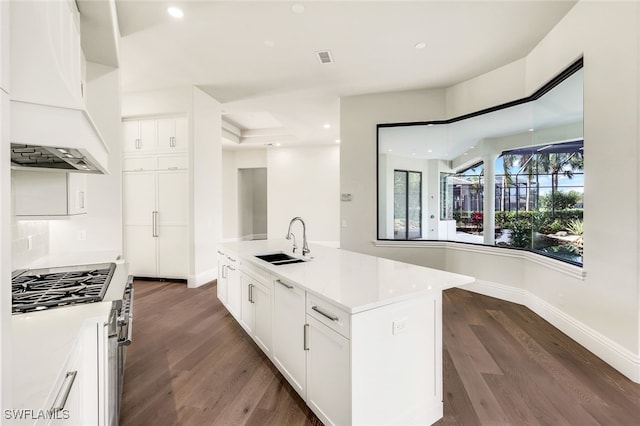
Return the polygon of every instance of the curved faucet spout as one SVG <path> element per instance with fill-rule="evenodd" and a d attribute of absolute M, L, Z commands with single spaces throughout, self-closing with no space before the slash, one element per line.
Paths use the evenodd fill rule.
<path fill-rule="evenodd" d="M 304 220 L 300 217 L 295 217 L 290 221 L 287 234 L 286 239 L 290 240 L 292 236 L 291 228 L 294 222 L 298 221 L 302 224 L 303 232 L 303 247 L 302 251 L 303 257 L 310 252 L 307 242 L 306 233 L 306 226 Z M 293 250 L 294 254 L 297 247 L 295 241 L 295 236 L 293 236 L 294 241 Z"/>

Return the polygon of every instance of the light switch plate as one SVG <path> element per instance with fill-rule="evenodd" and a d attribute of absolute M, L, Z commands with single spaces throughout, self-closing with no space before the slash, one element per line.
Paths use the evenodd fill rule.
<path fill-rule="evenodd" d="M 392 325 L 393 331 L 393 335 L 396 335 L 405 332 L 407 328 L 407 318 L 405 317 L 400 319 L 393 321 Z"/>

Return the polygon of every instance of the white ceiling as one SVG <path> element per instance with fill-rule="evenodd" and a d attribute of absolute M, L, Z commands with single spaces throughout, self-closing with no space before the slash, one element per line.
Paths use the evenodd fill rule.
<path fill-rule="evenodd" d="M 196 85 L 221 102 L 229 122 L 239 129 L 242 145 L 263 146 L 265 142 L 256 131 L 261 129 L 271 143 L 281 137 L 282 145 L 333 143 L 339 138 L 339 97 L 377 92 L 448 86 L 481 74 L 525 56 L 574 5 L 575 1 L 304 1 L 297 2 L 273 1 L 146 1 L 116 0 L 121 35 L 120 58 L 123 92 L 133 92 Z M 165 10 L 168 4 L 181 6 L 186 16 L 179 20 L 170 17 Z M 316 56 L 319 50 L 330 50 L 334 63 L 321 65 Z M 427 44 L 422 50 L 414 47 L 420 42 Z M 242 133 L 248 130 L 253 137 L 243 138 Z M 293 12 L 302 6 L 303 13 Z"/>

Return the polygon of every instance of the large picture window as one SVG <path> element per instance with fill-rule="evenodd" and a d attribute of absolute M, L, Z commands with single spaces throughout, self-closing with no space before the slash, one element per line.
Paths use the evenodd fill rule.
<path fill-rule="evenodd" d="M 583 60 L 579 60 L 528 98 L 449 120 L 433 122 L 380 124 L 377 129 L 378 167 L 378 240 L 439 240 L 488 245 L 530 251 L 577 265 L 583 265 L 584 159 L 583 113 Z"/>

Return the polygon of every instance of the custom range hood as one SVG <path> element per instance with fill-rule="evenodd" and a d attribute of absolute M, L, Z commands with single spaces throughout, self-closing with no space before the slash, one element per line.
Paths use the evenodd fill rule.
<path fill-rule="evenodd" d="M 11 163 L 13 168 L 20 169 L 32 169 L 71 172 L 99 173 L 106 174 L 108 169 L 108 150 L 95 125 L 85 110 L 43 105 L 29 102 L 11 101 L 10 105 Z"/>

